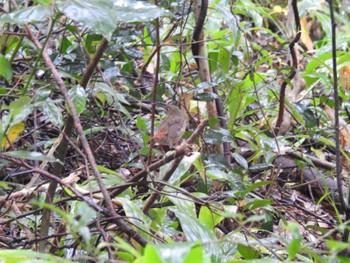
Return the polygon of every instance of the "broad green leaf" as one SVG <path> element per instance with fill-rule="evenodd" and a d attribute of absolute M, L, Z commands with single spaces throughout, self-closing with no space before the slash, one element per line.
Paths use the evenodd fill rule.
<path fill-rule="evenodd" d="M 198 249 L 201 250 L 200 242 L 186 242 L 182 243 L 174 242 L 173 243 L 165 244 L 153 245 L 154 247 L 157 251 L 160 256 L 160 257 L 164 263 L 173 263 L 194 262 L 201 262 L 201 261 L 203 254 L 198 251 Z M 197 257 L 195 261 L 190 261 L 190 260 L 195 254 Z"/>
<path fill-rule="evenodd" d="M 331 59 L 332 57 L 332 53 L 330 52 L 326 53 L 324 53 L 318 56 L 313 58 L 307 65 L 305 69 L 305 74 L 310 74 L 315 73 L 317 68 L 322 65 L 323 66 L 327 67 L 326 61 Z M 340 55 L 339 53 L 336 55 Z M 329 66 L 329 70 L 331 69 Z"/>
<path fill-rule="evenodd" d="M 82 24 L 95 32 L 103 35 L 109 40 L 121 21 L 126 23 L 133 22 L 142 22 L 150 21 L 160 16 L 169 16 L 170 12 L 159 8 L 154 5 L 142 1 L 120 0 L 115 1 L 111 0 L 71 0 L 67 1 L 61 0 L 56 2 L 58 9 L 68 17 Z"/>
<path fill-rule="evenodd" d="M 74 202 L 74 204 L 72 207 L 71 213 L 75 218 L 79 218 L 79 220 L 80 224 L 85 225 L 86 225 L 92 221 L 96 216 L 96 214 L 95 210 L 94 210 L 84 202 L 76 201 L 78 202 Z"/>
<path fill-rule="evenodd" d="M 190 201 L 187 201 L 185 196 L 179 194 L 178 197 L 174 196 L 167 196 L 176 207 L 171 209 L 179 220 L 183 231 L 188 241 L 200 241 L 206 243 L 204 250 L 211 255 L 217 260 L 222 256 L 222 249 L 218 242 L 214 242 L 216 239 L 214 232 L 205 225 L 198 220 L 194 210 L 195 210 L 194 203 Z"/>
<path fill-rule="evenodd" d="M 88 246 L 90 243 L 91 237 L 91 233 L 89 227 L 88 229 L 88 224 L 92 222 L 92 220 L 96 218 L 96 212 L 84 202 L 82 202 L 76 201 L 78 202 L 74 202 L 72 208 L 71 213 L 74 218 L 74 221 L 73 221 L 71 226 L 72 230 L 78 233 L 83 239 Z"/>
<path fill-rule="evenodd" d="M 200 157 L 200 153 L 198 152 L 191 152 L 193 153 L 189 156 L 184 156 L 180 163 L 174 172 L 172 176 L 169 181 L 170 184 L 179 185 L 181 177 L 190 169 L 193 164 L 193 162 L 199 158 Z"/>
<path fill-rule="evenodd" d="M 0 181 L 0 187 L 6 189 L 10 189 L 9 185 L 7 184 L 9 183 L 3 182 Z"/>
<path fill-rule="evenodd" d="M 258 84 L 264 80 L 266 76 L 260 73 L 255 73 L 253 76 L 253 81 L 251 76 L 247 76 L 244 80 L 237 83 L 233 86 L 231 91 L 227 99 L 227 106 L 230 116 L 230 120 L 229 124 L 233 125 L 237 118 L 240 116 L 241 112 L 245 110 L 247 106 L 255 100 L 255 96 L 250 92 L 253 90 L 254 86 Z"/>
<path fill-rule="evenodd" d="M 149 230 L 148 228 L 151 224 L 151 219 L 144 214 L 141 209 L 142 204 L 140 200 L 134 200 L 132 201 L 126 198 L 118 198 L 121 202 L 126 215 L 129 219 L 128 220 L 137 227 L 139 232 L 147 238 L 151 237 L 147 234 Z"/>
<path fill-rule="evenodd" d="M 199 221 L 203 223 L 209 227 L 210 229 L 214 230 L 214 227 L 221 222 L 224 218 L 224 217 L 212 211 L 207 207 L 206 206 L 202 206 L 199 213 Z"/>
<path fill-rule="evenodd" d="M 212 153 L 207 156 L 207 160 L 206 161 L 207 165 L 213 167 L 217 168 L 221 168 L 231 170 L 231 165 L 223 155 L 218 153 Z"/>
<path fill-rule="evenodd" d="M 217 168 L 213 167 L 214 168 L 209 168 L 207 171 L 207 176 L 213 180 L 224 181 L 230 182 L 233 188 L 234 187 L 236 189 L 241 189 L 242 181 L 240 176 L 232 171 L 226 172 Z"/>
<path fill-rule="evenodd" d="M 1 262 L 12 263 L 22 263 L 35 262 L 56 263 L 72 263 L 72 261 L 65 259 L 61 257 L 57 257 L 51 254 L 47 253 L 41 253 L 33 251 L 27 250 L 21 250 L 17 249 L 15 250 L 0 250 L 0 260 Z"/>
<path fill-rule="evenodd" d="M 12 80 L 13 73 L 12 68 L 10 64 L 6 58 L 2 55 L 0 53 L 0 76 L 4 77 L 7 82 L 10 83 Z"/>
<path fill-rule="evenodd" d="M 150 245 L 146 245 L 143 258 L 144 262 L 160 263 L 164 263 L 163 262 L 154 246 Z"/>
<path fill-rule="evenodd" d="M 20 9 L 8 14 L 2 14 L 0 18 L 0 26 L 4 24 L 4 23 L 19 24 L 21 25 L 26 23 L 35 22 L 40 22 L 44 21 L 48 18 L 53 16 L 54 13 L 52 8 L 41 5 L 35 5 L 37 6 L 33 6 Z"/>
<path fill-rule="evenodd" d="M 244 157 L 239 154 L 235 152 L 232 155 L 236 162 L 240 165 L 245 169 L 248 169 L 249 167 L 248 163 Z"/>
<path fill-rule="evenodd" d="M 198 244 L 194 246 L 193 246 L 183 262 L 184 263 L 192 263 L 194 262 L 203 263 L 205 262 L 203 258 L 204 255 L 202 247 Z"/>
<path fill-rule="evenodd" d="M 50 157 L 43 154 L 39 152 L 23 151 L 12 151 L 8 152 L 4 152 L 0 154 L 16 158 L 30 160 L 45 161 L 54 162 L 59 162 L 59 160 L 53 157 Z"/>
<path fill-rule="evenodd" d="M 233 138 L 231 134 L 228 130 L 221 128 L 212 128 L 206 133 L 204 138 L 207 143 L 212 144 L 221 144 L 224 142 L 229 142 L 233 141 Z"/>
<path fill-rule="evenodd" d="M 39 107 L 42 113 L 48 117 L 52 124 L 59 128 L 62 127 L 63 123 L 63 119 L 62 117 L 61 110 L 52 99 L 48 98 L 47 99 L 39 103 Z"/>
<path fill-rule="evenodd" d="M 71 99 L 78 114 L 81 114 L 85 109 L 87 99 L 87 95 L 84 89 L 84 88 L 79 85 L 77 85 L 69 90 L 68 93 Z"/>
<path fill-rule="evenodd" d="M 255 259 L 259 258 L 259 253 L 258 253 L 253 249 L 249 246 L 241 245 L 243 244 L 238 244 L 237 248 L 240 253 L 243 257 L 245 259 L 252 260 L 250 259 Z"/>
<path fill-rule="evenodd" d="M 7 105 L 3 105 L 1 108 L 2 110 L 7 109 L 7 110 L 11 110 L 12 118 L 11 116 L 12 121 L 17 123 L 18 122 L 22 121 L 30 114 L 32 109 L 30 106 L 30 98 L 27 96 L 21 96 L 16 100 L 12 101 L 7 107 Z"/>

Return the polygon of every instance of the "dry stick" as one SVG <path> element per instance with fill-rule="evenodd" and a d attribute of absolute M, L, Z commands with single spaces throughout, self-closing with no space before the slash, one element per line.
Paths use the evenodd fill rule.
<path fill-rule="evenodd" d="M 335 132 L 335 137 L 336 159 L 336 170 L 337 186 L 339 193 L 339 197 L 342 209 L 345 211 L 346 219 L 344 220 L 349 221 L 350 219 L 350 209 L 349 205 L 350 201 L 350 194 L 347 205 L 345 201 L 342 185 L 341 166 L 341 155 L 340 142 L 339 119 L 339 100 L 337 78 L 337 67 L 336 44 L 336 26 L 334 17 L 333 2 L 332 0 L 327 0 L 330 10 L 331 21 L 332 37 L 332 52 L 333 80 L 334 102 L 334 108 L 335 114 L 334 118 L 335 124 L 334 128 Z M 349 230 L 347 226 L 344 231 L 344 234 L 342 238 L 343 242 L 348 242 L 349 234 Z M 345 225 L 348 226 L 348 224 Z"/>
<path fill-rule="evenodd" d="M 69 143 L 67 138 L 71 137 L 73 129 L 74 120 L 71 114 L 68 114 L 64 131 L 63 130 L 64 135 L 60 144 L 57 151 L 56 156 L 63 164 L 56 162 L 54 165 L 53 170 L 53 174 L 60 175 L 62 172 L 64 160 L 67 154 L 68 148 Z M 91 76 L 99 61 L 102 56 L 103 52 L 109 43 L 106 39 L 102 39 L 100 44 L 97 48 L 88 65 L 80 81 L 80 85 L 85 88 L 86 87 Z M 40 252 L 44 252 L 47 243 L 46 238 L 48 236 L 48 232 L 50 224 L 51 210 L 47 208 L 44 208 L 42 216 L 42 222 L 40 232 L 41 239 L 43 240 L 39 245 Z M 52 181 L 49 186 L 47 193 L 46 200 L 44 200 L 48 203 L 52 203 L 54 198 L 55 193 L 58 185 L 56 181 Z"/>
<path fill-rule="evenodd" d="M 104 184 L 100 173 L 98 169 L 91 149 L 89 145 L 83 130 L 78 114 L 70 97 L 68 94 L 68 91 L 65 85 L 56 68 L 52 62 L 48 54 L 45 49 L 42 55 L 45 63 L 52 73 L 53 76 L 56 81 L 59 88 L 64 97 L 69 108 L 73 119 L 75 128 L 80 138 L 81 143 L 84 149 L 99 187 L 104 198 L 105 203 L 108 208 L 110 213 L 115 219 L 116 223 L 122 232 L 126 233 L 129 237 L 134 238 L 137 242 L 143 246 L 147 245 L 147 240 L 136 232 L 135 230 L 131 228 L 123 221 L 122 217 L 117 214 L 112 203 L 109 195 Z M 33 35 L 28 26 L 25 26 L 30 39 L 40 49 L 41 45 L 37 38 Z"/>
<path fill-rule="evenodd" d="M 97 212 L 99 212 L 105 214 L 105 215 L 109 215 L 108 211 L 107 211 L 98 205 L 92 200 L 91 199 L 86 197 L 73 187 L 70 183 L 63 179 L 63 180 L 59 177 L 48 172 L 37 167 L 33 167 L 27 163 L 21 160 L 18 160 L 12 159 L 12 161 L 19 165 L 21 165 L 32 171 L 36 173 L 39 173 L 49 179 L 64 187 L 69 189 L 77 198 L 85 202 L 92 208 Z"/>
<path fill-rule="evenodd" d="M 337 167 L 336 166 L 334 163 L 325 161 L 313 156 L 305 154 L 300 152 L 294 151 L 287 151 L 287 154 L 291 156 L 300 160 L 303 160 L 308 159 L 317 167 L 318 167 L 329 170 L 332 170 Z"/>
<path fill-rule="evenodd" d="M 295 45 L 300 39 L 301 33 L 300 29 L 301 29 L 299 14 L 297 6 L 297 0 L 292 0 L 292 4 L 293 10 L 296 26 L 297 33 L 294 38 L 289 45 L 290 53 L 291 51 L 292 61 L 292 71 L 288 74 L 287 78 L 290 82 L 293 79 L 296 74 L 296 72 L 298 65 L 298 61 L 295 49 Z M 284 117 L 285 99 L 285 94 L 288 83 L 285 79 L 281 86 L 279 102 L 279 110 L 277 119 L 274 132 L 277 135 L 280 128 L 283 122 Z"/>
<path fill-rule="evenodd" d="M 0 225 L 5 225 L 10 223 L 16 220 L 23 218 L 39 213 L 45 209 L 42 208 L 38 208 L 22 214 L 13 218 L 5 219 L 7 220 L 3 219 L 0 221 Z M 9 196 L 2 198 L 0 198 L 0 205 L 5 202 L 15 198 L 27 197 L 24 195 L 20 191 L 9 195 Z M 54 206 L 59 206 L 62 204 L 64 204 L 69 201 L 76 200 L 79 198 L 75 196 L 71 196 L 69 197 L 63 198 L 53 203 Z M 97 190 L 92 192 L 93 196 L 93 198 L 98 199 L 103 199 L 103 197 L 101 196 L 95 195 L 101 192 Z M 80 188 L 79 191 L 83 196 L 90 196 L 90 192 L 82 192 Z M 113 187 L 109 187 L 108 190 L 112 190 L 116 188 L 119 188 L 121 186 L 115 186 Z M 129 183 L 129 186 L 133 186 L 137 184 L 137 183 L 133 182 L 135 183 Z M 42 187 L 39 187 L 35 190 L 38 191 L 42 190 Z M 64 182 L 66 181 L 67 177 L 66 178 L 60 179 Z M 114 203 L 119 206 L 122 204 L 116 204 L 118 203 L 114 202 Z M 9 160 L 13 161 L 13 159 L 9 157 Z M 6 159 L 6 157 L 2 156 L 0 157 Z M 69 185 L 72 182 L 68 182 Z M 27 171 L 34 172 L 30 170 L 29 170 Z"/>
<path fill-rule="evenodd" d="M 128 188 L 130 183 L 136 182 L 143 178 L 147 175 L 147 173 L 154 171 L 154 170 L 159 168 L 165 164 L 168 163 L 176 158 L 183 156 L 186 152 L 187 148 L 187 145 L 193 143 L 195 140 L 197 138 L 208 123 L 208 120 L 203 120 L 198 126 L 197 128 L 190 137 L 185 145 L 181 145 L 177 151 L 171 155 L 167 156 L 160 160 L 154 163 L 153 163 L 145 169 L 139 172 L 129 180 L 127 181 L 127 185 L 125 185 L 121 186 L 110 194 L 112 198 L 118 195 Z"/>

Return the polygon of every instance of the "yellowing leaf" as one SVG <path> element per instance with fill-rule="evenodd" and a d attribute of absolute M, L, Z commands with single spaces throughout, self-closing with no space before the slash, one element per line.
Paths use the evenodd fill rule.
<path fill-rule="evenodd" d="M 22 121 L 21 123 L 14 124 L 13 126 L 9 128 L 7 133 L 6 136 L 4 136 L 2 143 L 2 147 L 5 148 L 9 147 L 10 145 L 8 141 L 12 142 L 10 143 L 14 142 L 23 131 L 25 127 L 25 125 Z"/>
<path fill-rule="evenodd" d="M 346 65 L 348 66 L 344 66 L 341 70 L 340 78 L 344 93 L 350 91 L 350 65 Z"/>
<path fill-rule="evenodd" d="M 313 49 L 313 41 L 312 41 L 310 36 L 308 32 L 307 25 L 307 20 L 306 18 L 302 18 L 300 21 L 301 27 L 301 40 L 302 42 L 305 46 L 308 51 Z"/>

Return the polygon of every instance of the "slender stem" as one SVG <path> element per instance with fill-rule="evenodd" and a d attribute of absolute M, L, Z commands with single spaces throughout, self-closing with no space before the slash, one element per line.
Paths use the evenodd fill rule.
<path fill-rule="evenodd" d="M 339 195 L 341 206 L 346 216 L 346 221 L 350 220 L 350 210 L 348 206 L 345 201 L 344 196 L 342 185 L 342 181 L 341 170 L 342 170 L 341 163 L 340 135 L 339 126 L 339 102 L 340 102 L 338 93 L 337 72 L 336 49 L 336 27 L 334 15 L 333 2 L 332 0 L 327 0 L 330 10 L 331 23 L 332 37 L 332 55 L 333 77 L 333 83 L 334 101 L 335 123 L 334 129 L 335 133 L 336 162 L 336 171 L 337 183 Z M 345 228 L 343 239 L 344 243 L 348 241 L 349 233 L 349 229 Z"/>

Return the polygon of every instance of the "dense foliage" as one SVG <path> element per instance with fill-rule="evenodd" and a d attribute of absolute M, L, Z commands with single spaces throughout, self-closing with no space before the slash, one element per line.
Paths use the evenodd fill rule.
<path fill-rule="evenodd" d="M 347 176 L 349 168 L 350 128 L 348 124 L 348 92 L 350 88 L 350 65 L 349 48 L 350 10 L 348 0 L 334 2 L 335 13 L 340 107 L 340 137 L 344 185 L 340 191 L 334 176 L 336 155 L 334 125 L 335 116 L 332 63 L 332 36 L 328 2 L 323 0 L 298 0 L 299 24 L 290 1 L 210 0 L 203 33 L 207 56 L 193 56 L 191 49 L 196 21 L 193 9 L 196 1 L 157 1 L 65 0 L 9 1 L 1 2 L 0 71 L 0 248 L 0 259 L 5 262 L 22 262 L 35 259 L 45 262 L 280 262 L 284 260 L 304 262 L 348 262 L 347 251 L 348 243 L 342 240 L 345 225 L 341 203 L 341 192 L 347 193 Z M 162 106 L 167 101 L 184 103 L 190 121 L 184 137 L 192 143 L 173 147 L 153 145 L 152 138 L 163 116 Z M 196 59 L 208 62 L 211 81 L 201 80 Z M 207 105 L 215 100 L 222 108 L 224 116 L 209 114 Z M 223 152 L 219 145 L 229 145 L 229 151 Z M 291 44 L 299 33 L 295 46 Z"/>

